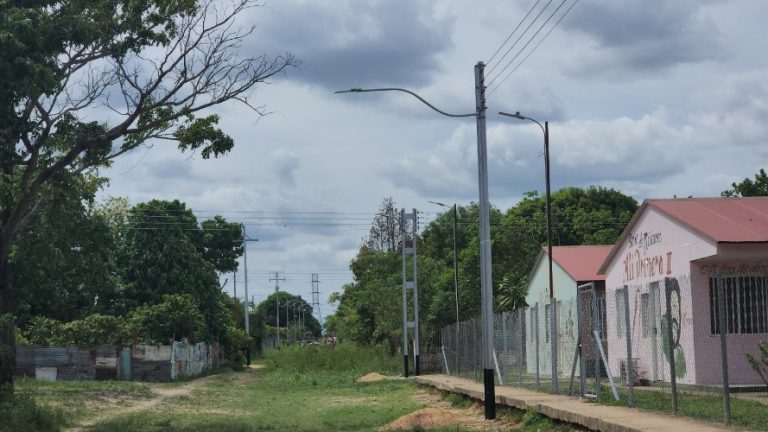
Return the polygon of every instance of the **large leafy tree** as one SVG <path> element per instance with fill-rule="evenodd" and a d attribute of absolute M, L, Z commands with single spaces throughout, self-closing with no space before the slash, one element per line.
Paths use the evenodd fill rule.
<path fill-rule="evenodd" d="M 321 327 L 319 322 L 312 314 L 313 307 L 305 301 L 301 296 L 294 295 L 284 291 L 280 291 L 277 293 L 272 293 L 263 301 L 256 305 L 254 313 L 258 320 L 267 326 L 276 328 L 278 319 L 280 328 L 295 327 L 301 314 L 298 312 L 303 310 L 304 324 L 306 331 L 317 337 L 321 334 Z M 279 308 L 276 306 L 279 300 Z"/>
<path fill-rule="evenodd" d="M 265 56 L 241 57 L 237 51 L 250 29 L 235 22 L 241 13 L 256 4 L 251 0 L 220 1 L 216 0 L 37 0 L 0 2 L 0 172 L 0 314 L 13 312 L 9 262 L 12 246 L 32 216 L 51 195 L 52 182 L 62 172 L 80 173 L 102 166 L 151 139 L 176 141 L 180 149 L 199 151 L 203 158 L 222 155 L 233 147 L 233 140 L 217 127 L 218 116 L 201 112 L 231 100 L 241 101 L 260 115 L 262 111 L 246 99 L 250 89 L 296 63 L 291 55 L 271 59 Z M 2 327 L 0 335 L 0 384 L 12 383 L 13 347 L 13 329 Z M 97 117 L 96 107 L 105 107 L 105 117 Z"/>
<path fill-rule="evenodd" d="M 115 302 L 117 281 L 113 256 L 114 239 L 110 227 L 102 214 L 94 210 L 93 196 L 101 180 L 92 176 L 61 174 L 52 186 L 51 199 L 46 201 L 31 220 L 29 226 L 19 237 L 10 257 L 11 273 L 11 289 L 17 304 L 16 316 L 20 325 L 25 325 L 32 316 L 46 316 L 66 322 L 81 319 L 93 313 L 112 313 Z"/>
<path fill-rule="evenodd" d="M 727 197 L 743 197 L 764 196 L 768 196 L 768 175 L 764 169 L 760 169 L 756 175 L 754 181 L 748 178 L 744 178 L 740 183 L 732 183 L 732 189 L 726 190 L 721 193 L 722 196 Z"/>

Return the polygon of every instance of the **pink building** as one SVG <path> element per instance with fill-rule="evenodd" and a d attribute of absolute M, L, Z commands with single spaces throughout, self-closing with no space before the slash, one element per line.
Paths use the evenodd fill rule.
<path fill-rule="evenodd" d="M 668 325 L 672 326 L 676 376 L 679 383 L 716 386 L 722 382 L 720 339 L 720 326 L 717 319 L 716 274 L 719 269 L 726 287 L 726 311 L 729 376 L 731 385 L 762 385 L 760 377 L 747 363 L 746 354 L 758 355 L 758 343 L 768 340 L 768 197 L 750 198 L 723 198 L 646 200 L 637 211 L 601 266 L 599 273 L 606 276 L 608 359 L 613 375 L 618 376 L 627 357 L 625 314 L 630 316 L 630 332 L 636 369 L 641 380 L 654 381 L 669 381 L 670 371 Z M 665 278 L 670 286 L 671 317 L 666 312 Z M 622 291 L 626 287 L 629 293 L 629 308 L 625 311 Z"/>

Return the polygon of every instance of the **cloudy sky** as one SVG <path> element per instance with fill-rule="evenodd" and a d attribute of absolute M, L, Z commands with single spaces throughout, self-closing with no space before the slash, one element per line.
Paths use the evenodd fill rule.
<path fill-rule="evenodd" d="M 768 166 L 768 57 L 766 53 L 768 2 L 753 0 L 552 0 L 486 0 L 478 3 L 459 0 L 272 0 L 241 18 L 256 29 L 241 49 L 246 55 L 294 53 L 303 64 L 255 90 L 252 99 L 271 113 L 260 119 L 249 109 L 235 103 L 217 108 L 222 126 L 236 140 L 236 148 L 222 159 L 205 161 L 195 154 L 182 154 L 164 142 L 128 155 L 106 172 L 112 182 L 102 195 L 127 196 L 133 204 L 154 198 L 183 200 L 203 218 L 217 213 L 245 224 L 249 236 L 260 240 L 248 246 L 249 292 L 258 302 L 275 289 L 269 272 L 281 271 L 281 288 L 311 301 L 310 273 L 319 273 L 322 314 L 332 311 L 326 297 L 351 279 L 347 268 L 382 199 L 391 195 L 400 207 L 420 209 L 426 222 L 441 210 L 427 200 L 464 204 L 477 200 L 476 130 L 473 119 L 444 118 L 404 93 L 333 94 L 334 90 L 355 87 L 409 87 L 448 113 L 474 112 L 474 65 L 481 60 L 487 65 L 490 197 L 493 204 L 505 210 L 519 199 L 524 191 L 543 190 L 542 132 L 533 123 L 498 117 L 497 111 L 517 111 L 550 124 L 553 187 L 598 185 L 615 188 L 638 199 L 680 196 L 716 196 L 731 184 Z M 237 278 L 238 295 L 242 295 L 243 266 Z M 232 276 L 225 290 L 232 292 Z"/>

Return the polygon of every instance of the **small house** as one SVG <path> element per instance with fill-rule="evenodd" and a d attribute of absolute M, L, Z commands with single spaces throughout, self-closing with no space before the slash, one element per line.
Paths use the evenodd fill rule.
<path fill-rule="evenodd" d="M 570 373 L 577 344 L 579 328 L 587 328 L 579 325 L 576 302 L 577 286 L 594 283 L 600 320 L 604 322 L 605 298 L 605 276 L 598 274 L 598 269 L 610 251 L 612 246 L 554 246 L 552 252 L 552 269 L 553 293 L 557 304 L 556 309 L 558 375 L 565 375 Z M 529 306 L 526 329 L 526 368 L 529 373 L 536 373 L 536 346 L 538 343 L 538 369 L 542 376 L 550 375 L 552 370 L 551 351 L 551 329 L 552 309 L 550 297 L 548 254 L 546 248 L 542 248 L 537 257 L 528 279 L 526 302 Z M 582 334 L 582 340 L 587 343 L 594 343 L 591 338 L 586 339 Z M 585 362 L 594 362 L 594 358 L 585 358 Z M 586 354 L 595 352 L 587 349 Z"/>
<path fill-rule="evenodd" d="M 768 197 L 751 198 L 655 199 L 643 202 L 598 271 L 606 279 L 608 359 L 612 374 L 617 377 L 627 364 L 627 337 L 631 338 L 633 368 L 641 381 L 670 381 L 672 363 L 678 383 L 717 386 L 722 383 L 720 332 L 726 330 L 729 379 L 732 385 L 755 385 L 763 383 L 747 361 L 746 354 L 759 355 L 758 343 L 768 339 Z M 720 327 L 717 296 L 718 276 L 725 287 L 725 329 Z M 628 308 L 624 302 L 624 289 L 628 292 Z M 627 313 L 631 324 L 627 329 Z"/>

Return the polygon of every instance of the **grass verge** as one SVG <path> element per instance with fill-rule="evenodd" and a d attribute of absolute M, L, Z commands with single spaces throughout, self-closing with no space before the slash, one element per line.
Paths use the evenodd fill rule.
<path fill-rule="evenodd" d="M 123 431 L 164 432 L 212 431 L 231 432 L 276 431 L 371 431 L 421 407 L 410 397 L 415 386 L 407 380 L 391 380 L 366 383 L 355 383 L 354 378 L 369 372 L 388 373 L 398 366 L 396 360 L 389 361 L 389 354 L 381 357 L 378 348 L 362 348 L 341 344 L 333 348 L 323 346 L 285 349 L 267 353 L 264 360 L 265 368 L 218 375 L 186 396 L 170 399 L 152 410 L 120 415 L 98 424 L 87 430 L 91 432 L 119 432 Z"/>

